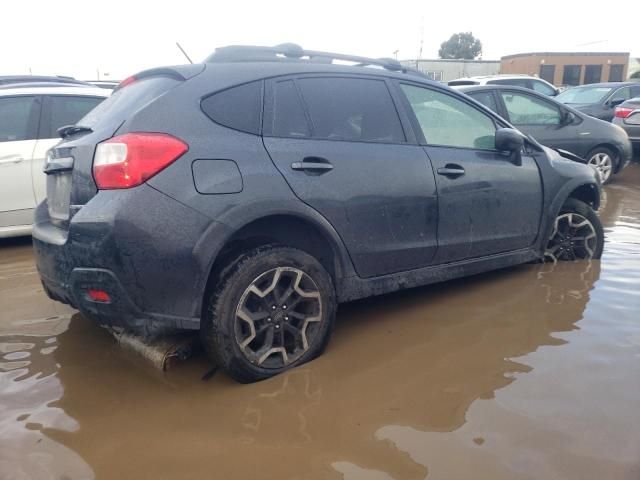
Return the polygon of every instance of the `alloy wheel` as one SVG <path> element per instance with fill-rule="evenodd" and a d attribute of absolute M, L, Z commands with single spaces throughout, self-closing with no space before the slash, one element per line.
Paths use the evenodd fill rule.
<path fill-rule="evenodd" d="M 245 289 L 236 309 L 234 326 L 236 342 L 247 359 L 252 363 L 263 368 L 282 368 L 294 362 L 307 352 L 318 332 L 322 316 L 322 300 L 318 287 L 312 278 L 300 269 L 289 267 L 279 267 L 261 274 Z"/>
<path fill-rule="evenodd" d="M 555 221 L 553 230 L 545 252 L 545 257 L 549 258 L 555 262 L 559 260 L 566 260 L 589 259 L 593 257 L 597 247 L 597 236 L 596 231 L 592 223 L 585 217 L 577 213 L 570 213 L 560 214 Z"/>
<path fill-rule="evenodd" d="M 589 160 L 588 164 L 594 168 L 599 174 L 601 178 L 602 183 L 604 183 L 608 180 L 611 175 L 613 167 L 613 160 L 609 154 L 602 152 L 594 154 Z"/>

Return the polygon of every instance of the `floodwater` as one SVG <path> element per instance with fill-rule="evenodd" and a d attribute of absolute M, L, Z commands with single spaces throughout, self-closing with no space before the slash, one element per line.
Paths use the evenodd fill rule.
<path fill-rule="evenodd" d="M 207 381 L 200 379 L 210 368 L 203 358 L 192 359 L 164 373 L 152 369 L 134 355 L 119 349 L 107 333 L 66 306 L 48 300 L 40 287 L 28 239 L 0 242 L 0 479 L 137 479 L 142 478 L 183 479 L 473 479 L 640 479 L 640 165 L 634 164 L 606 190 L 600 214 L 606 229 L 607 243 L 602 261 L 549 265 L 528 265 L 354 303 L 339 308 L 337 329 L 325 355 L 310 364 L 259 384 L 238 385 L 220 373 Z"/>

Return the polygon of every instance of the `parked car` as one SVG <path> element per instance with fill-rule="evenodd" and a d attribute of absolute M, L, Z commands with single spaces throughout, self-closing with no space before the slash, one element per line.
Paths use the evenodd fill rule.
<path fill-rule="evenodd" d="M 559 94 L 559 89 L 550 83 L 540 78 L 526 75 L 516 75 L 498 74 L 500 75 L 480 76 L 464 78 L 449 81 L 448 85 L 453 87 L 468 86 L 493 85 L 507 85 L 516 86 L 532 90 L 548 96 L 555 96 Z"/>
<path fill-rule="evenodd" d="M 604 235 L 595 210 L 599 207 L 600 189 L 596 173 L 588 166 L 570 161 L 512 128 L 505 120 L 466 96 L 401 66 L 398 62 L 311 51 L 289 44 L 277 47 L 228 47 L 216 50 L 205 63 L 148 70 L 123 81 L 113 95 L 78 122 L 78 128 L 49 153 L 47 201 L 37 207 L 33 236 L 38 269 L 49 297 L 70 304 L 97 322 L 152 336 L 171 328 L 199 330 L 206 353 L 232 377 L 241 382 L 258 381 L 310 360 L 321 353 L 329 340 L 338 303 L 549 257 L 557 261 L 601 257 Z M 357 65 L 337 65 L 328 60 L 349 61 Z"/>
<path fill-rule="evenodd" d="M 46 180 L 43 172 L 46 152 L 60 140 L 57 129 L 65 125 L 74 124 L 107 96 L 110 92 L 100 89 L 72 85 L 62 86 L 58 85 L 43 87 L 38 82 L 36 87 L 28 87 L 24 84 L 14 89 L 0 89 L 0 237 L 28 235 L 31 231 L 32 220 L 36 205 L 44 200 L 46 192 Z"/>
<path fill-rule="evenodd" d="M 632 148 L 627 135 L 623 130 L 609 122 L 598 120 L 546 96 L 523 88 L 507 86 L 486 86 L 484 87 L 460 87 L 462 91 L 500 115 L 523 132 L 532 135 L 539 142 L 549 147 L 566 150 L 584 159 L 600 173 L 603 183 L 609 182 L 613 174 L 619 173 L 632 159 Z"/>
<path fill-rule="evenodd" d="M 617 125 L 624 129 L 636 150 L 640 150 L 640 97 L 636 97 L 620 104 L 615 110 L 613 121 L 613 124 Z"/>
<path fill-rule="evenodd" d="M 556 97 L 558 101 L 595 118 L 607 121 L 611 121 L 614 116 L 614 111 L 615 107 L 625 101 L 635 97 L 640 96 L 640 82 L 608 82 L 602 83 L 590 84 L 569 88 Z"/>

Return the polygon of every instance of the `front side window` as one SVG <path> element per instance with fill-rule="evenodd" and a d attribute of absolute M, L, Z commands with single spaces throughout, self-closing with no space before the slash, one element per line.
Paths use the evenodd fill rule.
<path fill-rule="evenodd" d="M 582 87 L 577 87 L 566 90 L 557 96 L 556 100 L 566 104 L 593 104 L 601 102 L 604 98 L 612 92 L 613 88 L 607 87 L 586 86 Z"/>
<path fill-rule="evenodd" d="M 50 117 L 42 129 L 41 138 L 54 138 L 58 137 L 57 130 L 63 126 L 74 125 L 89 112 L 105 99 L 101 97 L 95 97 L 73 96 L 70 95 L 66 96 L 50 96 Z"/>
<path fill-rule="evenodd" d="M 17 141 L 35 139 L 35 125 L 37 122 L 32 113 L 35 106 L 35 97 L 29 96 L 0 98 L 0 142 Z"/>
<path fill-rule="evenodd" d="M 424 135 L 426 142 L 430 144 L 454 147 L 492 150 L 495 149 L 495 124 L 492 118 L 473 106 L 451 95 L 430 89 L 411 85 L 403 84 L 402 88 L 415 115 Z"/>
<path fill-rule="evenodd" d="M 513 92 L 501 92 L 502 97 L 511 122 L 515 125 L 556 125 L 560 124 L 561 116 L 560 110 L 551 103 L 529 95 Z"/>
<path fill-rule="evenodd" d="M 401 143 L 405 141 L 404 133 L 396 110 L 390 94 L 384 81 L 358 78 L 340 78 L 324 77 L 322 78 L 303 78 L 298 81 L 303 98 L 309 112 L 313 130 L 312 137 L 335 140 Z"/>
<path fill-rule="evenodd" d="M 627 100 L 631 98 L 631 89 L 628 87 L 624 87 L 619 89 L 613 94 L 609 100 L 610 102 L 621 101 Z"/>

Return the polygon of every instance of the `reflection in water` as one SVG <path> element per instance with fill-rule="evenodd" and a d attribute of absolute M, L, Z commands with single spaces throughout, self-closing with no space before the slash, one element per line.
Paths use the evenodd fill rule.
<path fill-rule="evenodd" d="M 117 348 L 107 333 L 69 309 L 45 299 L 34 271 L 29 244 L 0 245 L 0 471 L 12 478 L 197 478 L 334 478 L 357 479 L 486 478 L 639 478 L 640 329 L 637 323 L 640 300 L 637 287 L 640 273 L 640 191 L 640 169 L 635 166 L 625 172 L 626 183 L 611 184 L 601 213 L 608 241 L 603 261 L 529 265 L 345 305 L 340 310 L 335 334 L 326 354 L 310 364 L 259 384 L 239 385 L 220 374 L 207 383 L 199 380 L 209 366 L 198 358 L 162 375 Z"/>

